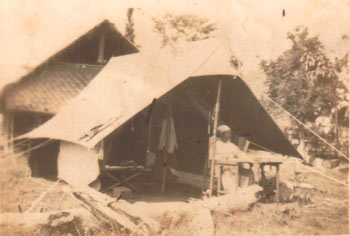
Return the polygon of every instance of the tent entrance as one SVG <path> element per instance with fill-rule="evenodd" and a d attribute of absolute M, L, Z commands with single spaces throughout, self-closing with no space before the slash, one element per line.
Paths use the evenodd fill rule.
<path fill-rule="evenodd" d="M 195 177 L 192 182 L 196 183 L 198 188 L 202 188 L 204 181 L 195 181 L 198 177 L 202 178 L 207 163 L 208 153 L 209 136 L 211 132 L 211 116 L 215 103 L 217 85 L 219 80 L 212 77 L 213 82 L 211 86 L 194 89 L 193 86 L 198 86 L 199 80 L 191 80 L 173 89 L 152 104 L 141 111 L 105 139 L 105 148 L 106 164 L 111 166 L 126 165 L 134 163 L 136 165 L 145 165 L 146 161 L 147 149 L 158 157 L 152 167 L 152 173 L 148 175 L 144 175 L 141 179 L 161 183 L 164 164 L 164 151 L 159 149 L 163 121 L 168 115 L 169 106 L 168 101 L 171 96 L 171 114 L 176 132 L 176 139 L 178 147 L 175 152 L 168 154 L 168 164 L 170 168 L 167 174 L 171 175 L 171 170 L 175 170 L 179 173 L 185 173 L 186 176 Z M 172 177 L 167 175 L 167 180 L 172 181 Z"/>
<path fill-rule="evenodd" d="M 139 177 L 144 181 L 153 181 L 160 184 L 162 179 L 163 161 L 163 152 L 158 149 L 161 133 L 162 120 L 168 115 L 168 100 L 171 95 L 171 111 L 175 126 L 178 149 L 172 154 L 168 154 L 168 166 L 187 175 L 194 180 L 204 175 L 207 166 L 209 138 L 212 134 L 212 116 L 215 105 L 217 94 L 218 83 L 222 78 L 222 94 L 219 124 L 225 124 L 231 127 L 232 133 L 231 141 L 239 147 L 241 137 L 277 152 L 291 155 L 295 154 L 295 150 L 285 138 L 280 130 L 274 123 L 267 113 L 242 80 L 234 79 L 230 76 L 202 76 L 200 77 L 192 77 L 174 88 L 155 101 L 152 106 L 148 106 L 135 115 L 106 138 L 111 144 L 107 155 L 107 165 L 119 165 L 124 162 L 132 161 L 140 165 L 144 165 L 146 161 L 146 154 L 148 149 L 157 156 L 152 173 L 148 176 Z M 203 188 L 203 182 L 193 181 L 198 183 L 198 188 Z M 151 129 L 148 122 L 151 110 L 151 121 Z M 152 132 L 149 136 L 149 128 Z M 251 144 L 252 148 L 258 149 Z"/>
<path fill-rule="evenodd" d="M 151 120 L 151 134 L 149 138 L 149 126 L 148 121 L 150 106 L 141 111 L 106 138 L 106 149 L 109 144 L 110 146 L 106 152 L 108 165 L 115 165 L 121 162 L 132 160 L 141 165 L 145 164 L 146 152 L 149 146 L 150 151 L 157 154 L 158 158 L 162 154 L 158 148 L 161 134 L 161 126 L 163 119 L 168 115 L 168 107 L 167 100 L 171 94 L 172 103 L 171 107 L 176 132 L 178 147 L 177 151 L 172 155 L 175 159 L 176 167 L 186 171 L 197 173 L 202 173 L 205 159 L 208 154 L 208 122 L 210 111 L 208 108 L 214 107 L 212 104 L 201 105 L 204 101 L 192 97 L 183 86 L 179 86 L 154 102 L 152 109 Z"/>

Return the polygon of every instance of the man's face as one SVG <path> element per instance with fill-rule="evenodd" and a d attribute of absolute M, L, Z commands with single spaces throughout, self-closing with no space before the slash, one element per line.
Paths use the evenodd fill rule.
<path fill-rule="evenodd" d="M 231 131 L 225 131 L 222 135 L 222 140 L 223 142 L 227 142 L 230 141 L 231 137 Z"/>

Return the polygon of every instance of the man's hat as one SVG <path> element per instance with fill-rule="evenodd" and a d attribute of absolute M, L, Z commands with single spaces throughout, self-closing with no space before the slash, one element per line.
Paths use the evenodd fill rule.
<path fill-rule="evenodd" d="M 221 125 L 217 128 L 217 132 L 219 133 L 223 133 L 229 131 L 231 131 L 230 127 L 226 125 Z"/>

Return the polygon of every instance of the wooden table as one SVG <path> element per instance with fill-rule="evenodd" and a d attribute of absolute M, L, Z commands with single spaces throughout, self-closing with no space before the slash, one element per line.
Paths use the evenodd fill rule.
<path fill-rule="evenodd" d="M 219 168 L 218 169 L 219 173 L 217 173 L 218 179 L 217 190 L 218 194 L 223 193 L 220 188 L 221 188 L 221 167 L 228 166 L 238 167 L 235 171 L 237 174 L 238 178 L 235 178 L 235 186 L 238 187 L 240 179 L 239 170 L 239 165 L 241 164 L 248 163 L 252 165 L 256 165 L 258 164 L 262 172 L 262 178 L 266 179 L 265 178 L 263 167 L 266 165 L 276 166 L 276 191 L 275 200 L 278 204 L 279 203 L 279 199 L 280 191 L 279 186 L 280 182 L 279 173 L 279 167 L 281 163 L 282 165 L 283 160 L 268 160 L 265 158 L 255 158 L 253 159 L 240 159 L 229 161 L 215 161 L 214 166 L 218 166 Z"/>

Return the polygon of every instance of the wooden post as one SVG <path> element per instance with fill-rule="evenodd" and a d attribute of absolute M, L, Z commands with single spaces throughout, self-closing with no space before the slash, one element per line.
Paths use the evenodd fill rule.
<path fill-rule="evenodd" d="M 218 176 L 217 174 L 218 178 L 218 182 L 217 191 L 217 195 L 220 195 L 221 191 L 221 176 L 222 172 L 221 174 L 221 168 L 223 167 L 219 166 L 218 171 Z"/>
<path fill-rule="evenodd" d="M 9 149 L 10 153 L 13 154 L 14 150 L 13 146 L 14 140 L 13 142 L 14 134 L 14 115 L 11 111 L 11 113 L 9 113 L 9 131 L 8 135 L 9 134 L 8 138 L 9 142 L 8 141 Z"/>
<path fill-rule="evenodd" d="M 213 146 L 211 165 L 210 183 L 209 190 L 209 195 L 212 196 L 213 190 L 214 172 L 215 164 L 216 146 L 216 137 L 219 114 L 220 106 L 220 102 L 222 83 L 222 79 L 220 79 L 218 87 L 218 91 L 217 96 L 215 108 L 215 115 L 214 120 L 213 135 L 214 139 Z"/>
<path fill-rule="evenodd" d="M 153 99 L 153 100 L 150 106 L 146 122 L 147 122 L 147 148 L 146 152 L 150 151 L 152 136 L 152 121 L 153 109 L 155 105 L 156 99 Z"/>
<path fill-rule="evenodd" d="M 165 191 L 166 180 L 167 166 L 168 156 L 167 151 L 168 150 L 164 149 L 163 158 L 163 172 L 162 181 L 161 192 L 164 193 Z"/>
<path fill-rule="evenodd" d="M 279 164 L 276 164 L 276 196 L 275 194 L 276 198 L 276 202 L 279 203 L 280 195 L 280 191 L 279 193 L 280 189 L 279 191 L 280 186 L 278 185 L 280 185 L 279 174 Z"/>
<path fill-rule="evenodd" d="M 260 166 L 258 162 L 253 162 L 253 169 L 252 167 L 254 175 L 254 179 L 255 183 L 260 183 L 259 168 Z"/>
<path fill-rule="evenodd" d="M 235 177 L 234 182 L 234 190 L 237 191 L 239 186 L 240 181 L 239 168 L 239 163 L 237 163 L 237 165 L 233 167 Z"/>
<path fill-rule="evenodd" d="M 265 183 L 266 179 L 265 175 L 264 168 L 265 165 L 261 163 L 260 164 L 260 169 L 261 173 L 260 184 Z"/>
<path fill-rule="evenodd" d="M 169 138 L 171 125 L 170 127 L 171 106 L 171 100 L 169 97 L 168 106 L 168 111 L 166 125 L 166 138 L 164 150 L 163 155 L 163 172 L 162 181 L 161 192 L 163 193 L 165 192 L 166 180 L 167 167 L 168 157 L 168 152 Z"/>
<path fill-rule="evenodd" d="M 203 181 L 202 192 L 206 191 L 207 189 L 207 177 L 210 161 L 209 163 L 210 157 L 211 145 L 210 136 L 211 132 L 210 121 L 212 117 L 211 115 L 211 111 L 209 111 L 208 114 L 208 138 L 209 136 L 208 143 L 208 157 L 205 161 L 204 163 L 203 174 Z"/>
<path fill-rule="evenodd" d="M 97 63 L 99 64 L 103 64 L 104 62 L 105 57 L 104 59 L 105 42 L 106 34 L 105 30 L 102 25 L 101 31 L 100 29 L 100 33 L 99 37 L 100 35 L 99 41 L 98 54 Z"/>
<path fill-rule="evenodd" d="M 17 169 L 17 164 L 15 158 L 13 157 L 14 151 L 13 139 L 14 137 L 14 116 L 13 112 L 8 112 L 4 114 L 4 120 L 3 127 L 5 132 L 6 142 L 5 140 L 4 151 L 5 155 L 10 157 L 16 169 Z"/>
<path fill-rule="evenodd" d="M 9 152 L 8 148 L 9 148 L 8 144 L 9 146 L 9 115 L 5 110 L 5 113 L 3 115 L 3 120 L 2 127 L 4 142 L 3 144 L 4 148 L 4 152 L 7 156 L 8 151 Z"/>
<path fill-rule="evenodd" d="M 206 189 L 206 182 L 207 168 L 207 164 L 208 166 L 207 160 L 205 160 L 204 164 L 203 173 L 202 171 L 203 176 L 202 181 L 202 189 L 201 189 L 203 193 Z"/>

